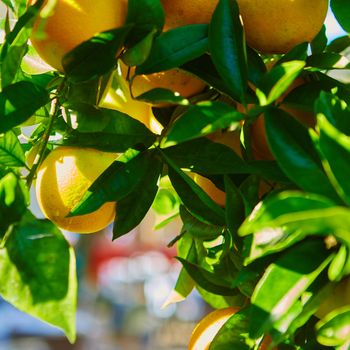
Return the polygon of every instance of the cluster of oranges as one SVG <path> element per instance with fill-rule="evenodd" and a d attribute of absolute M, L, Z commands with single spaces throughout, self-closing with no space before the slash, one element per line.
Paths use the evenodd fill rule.
<path fill-rule="evenodd" d="M 63 147 L 58 147 L 48 155 L 39 168 L 36 183 L 36 188 L 38 201 L 45 215 L 60 227 L 71 231 L 83 233 L 95 232 L 110 224 L 116 214 L 116 203 L 107 203 L 95 212 L 81 216 L 65 217 L 79 201 L 84 193 L 102 172 L 116 159 L 119 155 L 90 149 Z M 322 27 L 328 8 L 328 0 L 237 0 L 248 45 L 262 54 L 284 54 L 298 44 L 312 41 Z M 124 24 L 127 13 L 127 0 L 58 0 L 54 10 L 45 18 L 38 17 L 34 25 L 31 37 L 31 42 L 43 60 L 57 70 L 63 72 L 61 60 L 67 52 L 99 32 L 119 27 Z M 131 91 L 126 78 L 126 71 L 135 69 L 121 64 L 122 74 L 121 85 L 125 85 L 123 97 L 110 87 L 100 106 L 123 111 L 152 129 L 152 105 L 132 98 L 156 87 L 164 88 L 177 92 L 184 97 L 192 97 L 207 88 L 204 82 L 186 72 L 176 69 L 148 75 L 141 75 L 133 79 Z M 209 23 L 219 0 L 161 0 L 166 16 L 164 31 L 184 25 L 199 23 Z M 230 308 L 215 313 L 204 320 L 194 332 L 189 349 L 207 349 L 215 334 L 221 326 L 237 310 Z M 264 131 L 263 118 L 258 118 L 251 131 L 253 140 L 252 145 L 257 159 L 268 159 L 273 157 L 269 150 Z M 195 179 L 220 206 L 225 206 L 225 194 L 205 178 L 199 176 Z M 240 153 L 239 136 L 226 133 L 218 133 L 211 136 L 214 141 L 223 143 Z M 33 4 L 36 0 L 29 0 L 29 5 Z M 210 328 L 209 325 L 218 325 Z"/>

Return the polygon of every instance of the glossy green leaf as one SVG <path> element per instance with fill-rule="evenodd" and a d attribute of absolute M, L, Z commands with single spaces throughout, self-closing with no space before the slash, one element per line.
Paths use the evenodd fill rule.
<path fill-rule="evenodd" d="M 28 212 L 20 223 L 15 227 L 7 241 L 5 248 L 0 250 L 0 294 L 7 301 L 19 309 L 46 322 L 63 330 L 71 342 L 75 341 L 76 333 L 75 324 L 77 291 L 76 268 L 74 251 L 56 227 L 51 223 L 45 220 L 36 220 L 32 214 Z"/>
<path fill-rule="evenodd" d="M 245 117 L 233 107 L 223 103 L 214 101 L 212 102 L 201 102 L 195 105 L 189 106 L 189 108 L 180 118 L 176 120 L 173 126 L 167 135 L 164 145 L 166 147 L 172 146 L 175 144 L 183 142 L 202 136 L 209 134 L 217 130 L 232 126 L 238 128 L 239 124 Z"/>
<path fill-rule="evenodd" d="M 204 24 L 192 24 L 194 25 L 182 26 L 165 32 L 155 39 L 151 52 L 146 61 L 141 65 L 136 68 L 136 74 L 149 74 L 166 70 L 177 67 L 204 54 L 207 50 L 208 44 L 208 25 Z"/>
<path fill-rule="evenodd" d="M 328 270 L 328 277 L 330 281 L 339 281 L 343 278 L 344 269 L 350 258 L 348 254 L 348 247 L 345 245 L 341 245 L 339 249 L 331 263 Z"/>
<path fill-rule="evenodd" d="M 322 344 L 328 346 L 339 346 L 346 342 L 350 341 L 350 306 L 346 306 L 335 310 L 317 323 L 316 328 L 317 336 L 317 340 Z"/>
<path fill-rule="evenodd" d="M 350 157 L 350 137 L 342 133 L 333 126 L 324 116 L 320 115 L 318 118 L 318 125 L 320 129 L 319 143 L 320 149 L 324 158 L 323 161 L 325 169 L 328 175 L 339 195 L 347 204 L 350 204 L 350 186 L 349 181 L 350 171 L 349 167 Z"/>
<path fill-rule="evenodd" d="M 252 310 L 250 326 L 250 334 L 252 338 L 256 338 L 272 328 L 274 323 L 281 319 L 284 315 L 300 297 L 304 292 L 328 265 L 330 260 L 329 253 L 321 240 L 314 240 L 304 242 L 287 252 L 269 266 L 261 279 L 257 285 L 251 299 L 252 305 Z"/>
<path fill-rule="evenodd" d="M 148 147 L 155 142 L 156 136 L 141 122 L 119 111 L 105 108 L 98 108 L 85 104 L 75 104 L 70 107 L 70 113 L 74 119 L 73 122 L 76 128 L 65 135 L 62 142 L 64 145 L 77 146 L 82 146 L 96 148 L 104 151 L 123 152 L 129 148 L 139 144 Z"/>
<path fill-rule="evenodd" d="M 229 288 L 229 282 L 219 276 L 214 272 L 209 271 L 195 264 L 189 262 L 177 256 L 177 260 L 179 260 L 187 272 L 191 277 L 199 286 L 212 293 L 225 296 L 232 296 L 238 294 L 237 289 Z"/>
<path fill-rule="evenodd" d="M 0 94 L 0 133 L 3 133 L 24 122 L 28 119 L 41 107 L 49 102 L 49 95 L 43 88 L 27 81 L 21 81 L 5 87 Z"/>
<path fill-rule="evenodd" d="M 12 225 L 19 222 L 27 207 L 29 203 L 29 195 L 28 190 L 22 180 L 18 179 L 14 173 L 9 172 L 3 176 L 0 180 L 0 239 L 2 239 Z"/>
<path fill-rule="evenodd" d="M 132 46 L 139 43 L 150 33 L 154 31 L 157 35 L 160 33 L 163 27 L 165 19 L 164 11 L 160 1 L 158 0 L 130 0 L 127 2 L 128 8 L 126 20 L 126 24 L 132 25 L 133 27 L 127 38 L 126 43 L 128 47 Z"/>
<path fill-rule="evenodd" d="M 160 88 L 156 88 L 151 90 L 150 90 L 140 95 L 136 96 L 137 99 L 145 102 L 157 105 L 162 104 L 172 104 L 185 105 L 183 106 L 189 105 L 190 101 L 183 97 L 178 93 L 171 90 Z"/>
<path fill-rule="evenodd" d="M 153 202 L 158 190 L 158 180 L 161 173 L 163 164 L 159 158 L 151 154 L 148 158 L 144 175 L 130 193 L 125 197 L 118 201 L 117 206 L 117 214 L 113 230 L 113 240 L 129 232 L 140 223 L 147 213 Z"/>
<path fill-rule="evenodd" d="M 348 1 L 346 0 L 331 0 L 330 2 L 332 10 L 339 23 L 345 31 L 350 32 L 350 5 Z"/>
<path fill-rule="evenodd" d="M 209 222 L 215 225 L 223 225 L 225 221 L 224 216 L 224 210 L 208 196 L 208 194 L 198 185 L 194 181 L 191 177 L 178 168 L 172 159 L 162 152 L 162 155 L 165 161 L 169 166 L 169 177 L 172 183 L 172 184 L 180 198 L 188 210 L 200 220 L 205 222 Z"/>
<path fill-rule="evenodd" d="M 253 168 L 242 160 L 232 149 L 227 146 L 217 143 L 215 143 L 205 137 L 192 140 L 161 150 L 175 162 L 178 167 L 190 169 L 194 172 L 199 173 L 203 173 L 208 175 L 223 174 L 236 174 L 249 173 Z"/>
<path fill-rule="evenodd" d="M 300 123 L 284 111 L 275 108 L 271 108 L 265 111 L 265 128 L 268 141 L 270 148 L 278 163 L 287 176 L 303 190 L 319 194 L 338 201 L 338 197 L 329 180 L 323 171 L 319 157 L 307 129 Z"/>
<path fill-rule="evenodd" d="M 64 71 L 69 79 L 74 82 L 80 82 L 89 80 L 102 75 L 110 71 L 116 65 L 116 55 L 123 45 L 126 35 L 130 32 L 131 26 L 126 24 L 125 26 L 100 33 L 76 47 L 65 55 L 62 60 Z"/>
<path fill-rule="evenodd" d="M 71 210 L 71 215 L 83 215 L 94 211 L 102 206 L 106 202 L 116 202 L 127 196 L 140 182 L 145 175 L 148 168 L 149 154 L 146 152 L 141 153 L 132 149 L 131 149 L 116 159 L 114 163 L 101 174 L 89 188 L 78 204 Z"/>
<path fill-rule="evenodd" d="M 350 68 L 350 61 L 346 56 L 336 53 L 328 52 L 326 53 L 314 54 L 308 57 L 307 61 L 307 65 L 311 67 L 315 67 L 315 68 L 331 70 L 332 69 L 346 69 Z"/>
<path fill-rule="evenodd" d="M 260 101 L 260 105 L 265 106 L 270 104 L 277 100 L 291 85 L 300 74 L 305 66 L 305 62 L 296 60 L 283 63 L 276 65 L 259 80 L 257 87 L 257 95 Z"/>
<path fill-rule="evenodd" d="M 223 232 L 223 226 L 214 225 L 199 220 L 195 217 L 182 205 L 180 208 L 180 213 L 181 219 L 183 223 L 183 231 L 191 235 L 194 239 L 209 240 L 213 240 L 219 237 Z"/>
<path fill-rule="evenodd" d="M 20 143 L 16 135 L 11 131 L 4 134 L 0 134 L 0 165 L 7 167 L 20 167 L 25 166 L 25 157 L 24 152 Z"/>
<path fill-rule="evenodd" d="M 237 97 L 243 104 L 246 100 L 246 96 L 248 79 L 247 54 L 243 28 L 239 13 L 238 3 L 234 0 L 220 0 L 213 14 L 209 29 L 209 46 L 212 59 L 219 74 L 229 90 L 232 97 Z"/>

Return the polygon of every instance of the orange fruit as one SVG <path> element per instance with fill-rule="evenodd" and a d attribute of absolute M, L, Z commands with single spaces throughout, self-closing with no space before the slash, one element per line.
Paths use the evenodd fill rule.
<path fill-rule="evenodd" d="M 180 0 L 161 0 L 166 15 L 165 22 L 164 30 L 168 30 L 174 28 L 185 25 L 194 24 L 202 24 L 209 23 L 216 6 L 217 6 L 218 0 L 194 0 L 190 1 Z"/>
<path fill-rule="evenodd" d="M 46 18 L 37 17 L 30 38 L 34 47 L 43 60 L 57 70 L 63 71 L 61 61 L 64 55 L 78 45 L 100 32 L 122 26 L 125 20 L 127 9 L 127 0 L 61 0 L 57 0 L 57 4 L 54 8 L 53 13 Z M 35 3 L 35 0 L 29 0 L 29 4 Z"/>
<path fill-rule="evenodd" d="M 214 311 L 210 313 L 206 316 L 197 324 L 192 333 L 190 339 L 188 346 L 188 350 L 208 350 L 211 343 L 219 331 L 228 320 L 232 316 L 240 310 L 234 307 L 227 307 L 229 308 L 219 309 Z M 260 346 L 260 350 L 267 350 L 270 342 L 272 341 L 267 337 Z"/>
<path fill-rule="evenodd" d="M 328 0 L 248 0 L 238 0 L 239 9 L 242 17 L 247 41 L 248 45 L 263 53 L 269 54 L 276 53 L 286 53 L 295 46 L 303 42 L 311 42 L 321 29 L 327 14 L 328 8 Z"/>
<path fill-rule="evenodd" d="M 104 228 L 112 222 L 115 216 L 115 210 L 116 206 L 114 202 L 108 202 L 92 213 L 71 217 L 66 217 L 71 210 L 81 199 L 90 186 L 113 162 L 117 156 L 116 154 L 99 151 L 94 149 L 62 146 L 55 149 L 47 156 L 38 169 L 36 185 L 36 195 L 38 203 L 44 215 L 59 227 L 72 232 L 85 233 L 91 233 L 96 232 Z"/>
<path fill-rule="evenodd" d="M 324 300 L 315 314 L 318 318 L 322 318 L 335 309 L 340 308 L 347 305 L 350 306 L 350 277 L 348 276 L 341 281 L 332 291 L 330 295 Z"/>

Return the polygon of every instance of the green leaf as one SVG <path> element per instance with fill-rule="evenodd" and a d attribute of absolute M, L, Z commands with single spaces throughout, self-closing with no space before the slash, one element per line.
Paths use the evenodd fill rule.
<path fill-rule="evenodd" d="M 302 189 L 306 191 L 315 193 L 326 196 L 339 202 L 337 194 L 331 185 L 322 168 L 320 160 L 308 131 L 304 126 L 287 113 L 282 110 L 274 108 L 268 108 L 265 113 L 265 128 L 269 146 L 278 163 L 287 176 Z"/>
<path fill-rule="evenodd" d="M 306 62 L 308 66 L 326 70 L 337 69 L 346 69 L 350 68 L 350 63 L 349 59 L 345 56 L 337 53 L 327 52 L 325 53 L 314 54 L 310 56 L 309 56 Z"/>
<path fill-rule="evenodd" d="M 70 106 L 71 114 L 75 117 L 76 129 L 65 135 L 64 139 L 62 143 L 65 145 L 96 148 L 104 151 L 123 152 L 129 148 L 139 144 L 149 148 L 155 141 L 156 137 L 143 123 L 119 111 L 105 108 L 98 108 L 85 104 L 75 104 Z"/>
<path fill-rule="evenodd" d="M 344 272 L 344 268 L 346 268 L 346 264 L 348 263 L 349 258 L 348 251 L 348 247 L 345 245 L 341 245 L 339 249 L 331 263 L 328 270 L 328 277 L 330 281 L 339 281 L 342 279 Z"/>
<path fill-rule="evenodd" d="M 183 231 L 188 233 L 196 239 L 205 240 L 213 240 L 217 238 L 223 234 L 224 227 L 216 225 L 213 225 L 209 223 L 201 221 L 195 217 L 182 205 L 180 208 L 180 213 L 181 219 L 183 223 Z"/>
<path fill-rule="evenodd" d="M 137 99 L 138 100 L 157 105 L 162 104 L 172 104 L 185 105 L 183 106 L 189 105 L 190 101 L 183 97 L 178 93 L 171 90 L 166 89 L 162 88 L 156 88 L 148 91 L 136 97 Z"/>
<path fill-rule="evenodd" d="M 153 202 L 158 190 L 158 180 L 162 170 L 163 165 L 160 159 L 155 156 L 154 153 L 149 153 L 146 166 L 146 170 L 144 171 L 144 175 L 130 193 L 125 197 L 119 200 L 117 204 L 117 214 L 113 230 L 113 240 L 129 232 L 140 223 L 147 213 Z"/>
<path fill-rule="evenodd" d="M 128 195 L 140 182 L 146 173 L 149 155 L 148 152 L 141 152 L 130 149 L 122 155 L 109 167 L 105 171 L 89 188 L 79 203 L 71 211 L 70 215 L 81 215 L 93 212 L 102 206 L 105 202 L 117 202 Z"/>
<path fill-rule="evenodd" d="M 322 28 L 316 37 L 312 40 L 311 45 L 312 53 L 315 54 L 320 54 L 326 49 L 328 40 L 326 33 L 326 26 L 324 25 L 323 24 Z"/>
<path fill-rule="evenodd" d="M 291 61 L 275 65 L 272 69 L 263 76 L 258 83 L 256 92 L 260 102 L 260 105 L 265 106 L 270 104 L 277 100 L 291 85 L 300 74 L 305 66 L 305 62 L 296 60 L 297 61 Z"/>
<path fill-rule="evenodd" d="M 210 175 L 231 174 L 241 174 L 248 173 L 254 169 L 253 167 L 246 163 L 229 147 L 222 144 L 216 143 L 206 138 L 199 138 L 176 145 L 162 150 L 163 153 L 174 161 L 179 168 L 185 168 L 190 169 L 194 172 Z"/>
<path fill-rule="evenodd" d="M 46 322 L 63 330 L 71 342 L 75 341 L 76 333 L 75 326 L 77 287 L 75 257 L 73 249 L 54 225 L 48 221 L 35 219 L 31 213 L 27 212 L 20 224 L 16 226 L 7 241 L 5 248 L 0 250 L 0 294 L 7 301 L 19 309 Z"/>
<path fill-rule="evenodd" d="M 126 23 L 132 25 L 133 27 L 128 35 L 126 39 L 126 43 L 128 47 L 132 46 L 138 43 L 146 37 L 149 33 L 154 32 L 159 35 L 163 27 L 165 19 L 164 11 L 160 1 L 158 0 L 128 0 L 128 10 L 127 14 Z"/>
<path fill-rule="evenodd" d="M 149 74 L 166 70 L 177 67 L 204 54 L 207 50 L 208 42 L 208 25 L 204 24 L 192 24 L 194 25 L 182 26 L 165 32 L 155 39 L 151 52 L 146 61 L 141 65 L 136 68 L 136 75 Z"/>
<path fill-rule="evenodd" d="M 0 179 L 0 239 L 2 239 L 6 233 L 9 228 L 14 224 L 21 220 L 21 218 L 25 211 L 29 203 L 29 195 L 28 190 L 23 181 L 17 178 L 14 173 L 9 172 Z"/>
<path fill-rule="evenodd" d="M 331 0 L 330 4 L 333 12 L 335 16 L 339 23 L 345 31 L 349 33 L 350 31 L 350 5 L 348 1 L 346 0 Z"/>
<path fill-rule="evenodd" d="M 116 65 L 116 55 L 123 45 L 126 36 L 129 32 L 131 28 L 130 24 L 125 26 L 100 33 L 76 47 L 65 55 L 62 60 L 62 64 L 67 77 L 74 82 L 80 82 L 89 80 L 102 75 L 110 71 Z"/>
<path fill-rule="evenodd" d="M 15 133 L 11 131 L 4 134 L 0 134 L 0 165 L 7 167 L 21 167 L 25 166 L 25 157 L 24 152 L 20 143 Z"/>
<path fill-rule="evenodd" d="M 239 229 L 239 234 L 243 236 L 254 234 L 251 240 L 245 241 L 246 263 L 249 263 L 261 257 L 281 251 L 304 239 L 307 235 L 328 234 L 332 229 L 336 230 L 337 220 L 334 216 L 336 211 L 333 203 L 325 198 L 315 195 L 288 191 L 269 197 L 257 205 L 251 215 L 247 218 Z M 328 226 L 325 222 L 329 222 Z"/>
<path fill-rule="evenodd" d="M 186 207 L 194 215 L 200 220 L 205 222 L 209 222 L 215 225 L 223 225 L 225 221 L 224 216 L 224 210 L 210 198 L 206 192 L 198 185 L 194 181 L 191 177 L 186 174 L 180 169 L 176 165 L 171 158 L 170 158 L 162 152 L 162 155 L 165 161 L 169 166 L 169 177 L 173 186 Z"/>
<path fill-rule="evenodd" d="M 188 110 L 178 119 L 175 122 L 168 134 L 163 147 L 167 147 L 212 133 L 217 130 L 229 127 L 239 127 L 239 124 L 245 117 L 233 107 L 224 103 L 212 101 L 214 102 L 201 102 L 195 105 L 189 106 Z"/>
<path fill-rule="evenodd" d="M 238 5 L 235 0 L 220 0 L 213 14 L 209 29 L 209 44 L 211 56 L 217 70 L 230 92 L 232 97 L 238 98 L 238 100 L 244 103 L 246 100 L 246 96 L 248 79 L 247 56 L 244 32 L 240 18 Z"/>
<path fill-rule="evenodd" d="M 329 178 L 332 182 L 334 187 L 341 198 L 348 204 L 350 204 L 350 186 L 349 182 L 350 170 L 348 166 L 350 159 L 350 137 L 342 133 L 338 130 L 323 116 L 319 114 L 318 120 L 318 124 L 320 131 L 319 142 L 320 150 L 324 158 L 323 161 L 325 169 Z"/>
<path fill-rule="evenodd" d="M 233 289 L 229 287 L 229 282 L 219 276 L 214 272 L 209 271 L 195 264 L 189 262 L 182 258 L 178 257 L 175 259 L 179 260 L 187 272 L 191 277 L 199 286 L 208 291 L 215 294 L 226 296 L 233 296 L 239 293 L 237 289 Z"/>
<path fill-rule="evenodd" d="M 259 336 L 273 328 L 274 323 L 281 319 L 285 314 L 326 267 L 330 261 L 329 253 L 326 249 L 323 242 L 319 240 L 310 240 L 302 243 L 286 253 L 267 268 L 266 271 L 256 287 L 251 299 L 252 305 L 252 310 L 250 326 L 250 335 L 253 339 Z"/>
<path fill-rule="evenodd" d="M 328 346 L 340 346 L 346 342 L 350 341 L 350 306 L 346 306 L 335 310 L 329 314 L 323 319 L 319 321 L 316 325 L 317 339 L 319 343 Z"/>
<path fill-rule="evenodd" d="M 250 308 L 246 308 L 239 311 L 229 318 L 221 328 L 214 338 L 210 345 L 208 350 L 248 350 L 253 348 L 247 343 L 247 334 L 249 330 L 250 316 Z"/>
<path fill-rule="evenodd" d="M 350 46 L 350 38 L 348 35 L 344 35 L 344 36 L 339 37 L 330 42 L 330 43 L 327 48 L 326 47 L 327 52 L 333 52 L 340 53 L 345 50 Z"/>
<path fill-rule="evenodd" d="M 0 94 L 0 133 L 4 133 L 16 126 L 24 122 L 28 119 L 41 107 L 49 102 L 49 95 L 44 89 L 28 81 L 20 81 L 4 88 Z"/>
<path fill-rule="evenodd" d="M 139 42 L 136 44 L 131 48 L 124 52 L 121 57 L 124 63 L 129 66 L 135 66 L 140 65 L 145 62 L 151 51 L 153 42 L 156 34 L 157 33 L 156 29 L 154 29 L 146 36 Z"/>

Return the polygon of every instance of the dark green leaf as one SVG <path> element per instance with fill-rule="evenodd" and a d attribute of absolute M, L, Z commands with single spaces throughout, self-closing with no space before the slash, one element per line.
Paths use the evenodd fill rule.
<path fill-rule="evenodd" d="M 319 157 L 307 129 L 300 123 L 284 111 L 275 108 L 271 108 L 265 111 L 265 126 L 268 142 L 271 150 L 280 166 L 287 176 L 299 186 L 306 191 L 324 195 L 339 202 L 338 196 L 323 171 Z"/>
<path fill-rule="evenodd" d="M 225 221 L 224 216 L 224 210 L 210 198 L 206 192 L 198 185 L 194 181 L 191 177 L 178 168 L 172 159 L 162 152 L 163 158 L 169 166 L 169 177 L 176 191 L 188 210 L 200 220 L 205 222 L 209 222 L 215 225 L 224 225 Z"/>
<path fill-rule="evenodd" d="M 157 105 L 162 104 L 168 104 L 189 105 L 190 102 L 185 98 L 179 95 L 179 93 L 171 91 L 171 90 L 160 88 L 155 88 L 135 97 L 139 100 L 149 103 Z"/>
<path fill-rule="evenodd" d="M 345 56 L 337 53 L 328 52 L 326 53 L 314 54 L 308 57 L 307 61 L 307 65 L 313 67 L 321 69 L 328 69 L 326 70 L 335 69 L 346 69 L 350 68 L 350 63 L 349 59 Z"/>
<path fill-rule="evenodd" d="M 76 129 L 65 135 L 63 142 L 64 145 L 92 147 L 105 151 L 124 152 L 129 148 L 139 144 L 148 147 L 155 142 L 156 137 L 144 124 L 122 112 L 115 110 L 103 108 L 98 108 L 85 104 L 75 104 L 70 106 L 71 112 L 76 119 Z"/>
<path fill-rule="evenodd" d="M 155 39 L 151 52 L 146 61 L 136 69 L 136 74 L 149 74 L 166 70 L 177 67 L 204 54 L 207 50 L 208 42 L 208 25 L 204 24 L 192 24 L 194 25 L 182 26 L 165 32 Z"/>
<path fill-rule="evenodd" d="M 131 28 L 130 24 L 122 27 L 103 32 L 98 34 L 89 40 L 84 42 L 69 52 L 63 57 L 62 64 L 67 77 L 74 82 L 80 82 L 89 80 L 102 75 L 110 71 L 116 63 L 116 55 L 124 43 L 125 38 Z"/>
<path fill-rule="evenodd" d="M 127 46 L 129 47 L 138 43 L 146 37 L 149 33 L 154 31 L 156 34 L 160 33 L 163 27 L 165 19 L 164 11 L 160 1 L 158 0 L 130 0 L 126 3 L 128 4 L 128 9 L 126 21 L 126 24 L 130 24 L 134 26 L 131 31 L 127 37 L 126 42 Z"/>
<path fill-rule="evenodd" d="M 166 137 L 165 146 L 166 147 L 212 133 L 217 130 L 232 126 L 237 128 L 239 124 L 245 117 L 233 107 L 224 103 L 212 101 L 214 102 L 202 102 L 188 107 L 190 108 L 178 119 L 176 121 Z"/>
<path fill-rule="evenodd" d="M 320 115 L 318 118 L 318 125 L 320 129 L 319 144 L 324 160 L 323 160 L 325 169 L 328 175 L 339 195 L 347 204 L 350 204 L 350 186 L 349 181 L 350 171 L 349 167 L 350 157 L 350 137 L 342 133 L 333 126 L 324 116 Z"/>
<path fill-rule="evenodd" d="M 209 46 L 212 59 L 222 79 L 231 93 L 231 96 L 236 98 L 244 103 L 246 99 L 248 77 L 247 58 L 246 46 L 244 38 L 244 33 L 241 21 L 237 2 L 233 0 L 220 0 L 213 14 L 209 29 Z"/>
<path fill-rule="evenodd" d="M 21 81 L 5 87 L 0 94 L 0 133 L 3 133 L 24 122 L 29 118 L 41 107 L 49 102 L 49 95 L 44 89 L 30 82 L 25 81 Z"/>
<path fill-rule="evenodd" d="M 145 175 L 147 167 L 149 156 L 147 152 L 139 153 L 141 152 L 130 149 L 116 160 L 90 187 L 81 200 L 71 211 L 71 215 L 83 215 L 94 211 L 102 206 L 105 202 L 117 202 L 128 195 L 140 182 Z"/>
<path fill-rule="evenodd" d="M 339 23 L 345 31 L 349 33 L 350 31 L 350 5 L 348 1 L 346 0 L 331 0 L 331 7 L 333 12 Z"/>
<path fill-rule="evenodd" d="M 152 204 L 156 195 L 158 188 L 158 180 L 161 173 L 163 164 L 160 159 L 156 157 L 153 153 L 150 153 L 148 158 L 144 175 L 139 182 L 127 196 L 118 201 L 117 206 L 117 212 L 116 219 L 113 230 L 113 240 L 129 232 L 139 224 L 145 216 Z"/>

